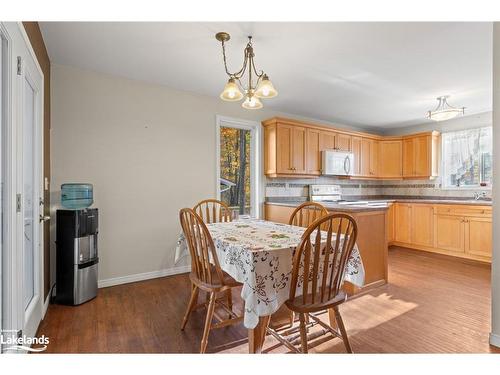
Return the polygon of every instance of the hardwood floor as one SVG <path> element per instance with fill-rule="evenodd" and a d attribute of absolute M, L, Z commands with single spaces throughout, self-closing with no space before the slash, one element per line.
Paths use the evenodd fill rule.
<path fill-rule="evenodd" d="M 392 248 L 389 252 L 389 284 L 378 288 L 347 302 L 340 307 L 354 353 L 479 353 L 500 351 L 487 343 L 490 329 L 490 267 L 485 265 L 465 263 L 456 259 L 400 248 Z M 77 307 L 50 305 L 45 319 L 40 326 L 38 334 L 48 336 L 51 341 L 46 352 L 53 353 L 196 353 L 199 349 L 205 313 L 203 309 L 193 313 L 184 332 L 179 329 L 189 296 L 190 288 L 187 274 L 100 289 L 97 299 Z M 247 353 L 247 341 L 247 330 L 241 325 L 211 331 L 207 352 Z M 341 340 L 335 339 L 320 343 L 309 351 L 320 353 L 345 353 Z M 266 338 L 265 348 L 272 352 L 287 352 L 273 338 Z M 236 292 L 233 298 L 237 312 L 241 312 L 241 300 Z M 325 313 L 321 318 L 328 322 L 328 317 Z"/>

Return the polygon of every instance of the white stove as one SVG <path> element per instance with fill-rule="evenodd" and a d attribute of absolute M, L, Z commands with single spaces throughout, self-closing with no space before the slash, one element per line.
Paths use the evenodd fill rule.
<path fill-rule="evenodd" d="M 328 185 L 309 185 L 309 195 L 311 201 L 320 203 L 328 207 L 330 205 L 344 205 L 356 207 L 387 207 L 389 202 L 385 200 L 355 200 L 351 201 L 342 199 L 342 191 L 340 185 Z"/>
<path fill-rule="evenodd" d="M 341 189 L 340 185 L 309 185 L 309 190 L 310 200 L 314 202 L 319 202 L 324 203 L 331 202 L 333 203 L 342 200 Z"/>

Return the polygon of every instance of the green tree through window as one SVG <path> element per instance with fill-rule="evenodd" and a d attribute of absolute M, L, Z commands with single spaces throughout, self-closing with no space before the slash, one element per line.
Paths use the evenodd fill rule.
<path fill-rule="evenodd" d="M 221 127 L 220 132 L 220 184 L 221 200 L 234 209 L 238 210 L 239 214 L 244 214 L 248 215 L 251 213 L 250 200 L 251 189 L 250 188 L 250 156 L 251 132 L 247 130 L 225 127 Z"/>

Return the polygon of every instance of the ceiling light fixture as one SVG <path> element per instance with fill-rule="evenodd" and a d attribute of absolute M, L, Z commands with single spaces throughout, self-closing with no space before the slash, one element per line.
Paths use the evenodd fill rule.
<path fill-rule="evenodd" d="M 225 49 L 225 42 L 229 41 L 230 35 L 225 32 L 220 32 L 215 35 L 217 40 L 221 42 L 222 48 L 225 71 L 229 78 L 220 96 L 221 99 L 227 101 L 238 101 L 245 97 L 242 107 L 248 109 L 259 109 L 263 107 L 262 102 L 258 99 L 271 98 L 276 97 L 278 93 L 267 75 L 262 70 L 258 72 L 255 66 L 254 59 L 254 53 L 252 43 L 252 36 L 248 36 L 249 40 L 244 51 L 244 60 L 242 68 L 238 71 L 234 73 L 229 72 L 227 65 Z M 243 86 L 242 79 L 246 72 L 248 76 L 247 87 Z M 254 82 L 254 76 L 255 75 L 256 81 Z"/>
<path fill-rule="evenodd" d="M 437 98 L 438 102 L 438 106 L 433 110 L 428 112 L 427 118 L 437 121 L 442 121 L 451 119 L 459 115 L 465 113 L 465 107 L 457 108 L 452 106 L 447 102 L 448 96 L 442 96 Z"/>

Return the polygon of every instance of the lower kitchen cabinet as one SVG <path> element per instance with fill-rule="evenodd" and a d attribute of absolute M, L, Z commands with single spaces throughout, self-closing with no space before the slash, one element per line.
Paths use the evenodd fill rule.
<path fill-rule="evenodd" d="M 466 250 L 464 249 L 465 237 L 465 226 L 463 217 L 444 215 L 438 214 L 440 215 L 436 215 L 436 228 L 435 226 L 436 240 L 435 247 L 441 249 L 462 253 Z"/>
<path fill-rule="evenodd" d="M 466 243 L 465 249 L 467 253 L 479 256 L 491 257 L 492 253 L 492 222 L 491 218 L 478 218 L 468 217 L 465 222 L 466 232 Z"/>
<path fill-rule="evenodd" d="M 434 242 L 434 207 L 431 205 L 427 205 L 420 204 L 416 205 L 413 205 L 410 207 L 411 211 L 411 242 L 419 245 L 426 246 L 433 246 Z"/>
<path fill-rule="evenodd" d="M 433 252 L 486 262 L 491 262 L 492 246 L 492 230 L 491 207 L 486 206 L 431 204 L 409 203 L 394 203 L 394 223 L 392 233 L 388 231 L 388 240 L 390 244 Z"/>
<path fill-rule="evenodd" d="M 395 219 L 395 231 L 394 235 L 395 241 L 405 244 L 411 244 L 411 204 L 395 203 L 395 211 L 394 215 Z"/>

